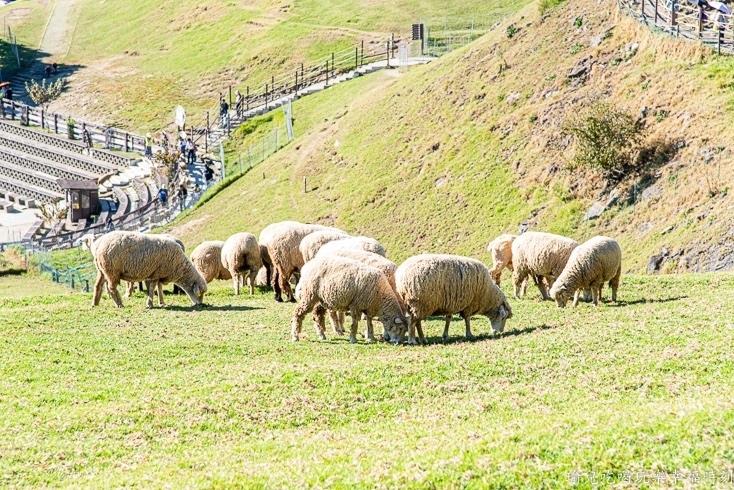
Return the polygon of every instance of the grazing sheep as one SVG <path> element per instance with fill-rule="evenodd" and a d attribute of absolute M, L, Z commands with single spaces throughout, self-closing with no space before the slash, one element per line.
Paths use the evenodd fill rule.
<path fill-rule="evenodd" d="M 473 338 L 470 326 L 470 318 L 475 315 L 486 315 L 495 333 L 503 332 L 506 320 L 512 316 L 512 310 L 500 288 L 492 280 L 488 268 L 480 261 L 462 256 L 443 254 L 424 254 L 411 257 L 398 267 L 395 278 L 398 293 L 408 313 L 409 323 L 409 344 L 415 344 L 415 329 L 417 329 L 421 343 L 426 343 L 421 324 L 423 320 L 432 315 L 444 315 L 446 320 L 442 339 L 447 340 L 449 326 L 453 314 L 459 313 L 465 322 L 467 339 Z"/>
<path fill-rule="evenodd" d="M 393 342 L 398 342 L 404 334 L 407 323 L 396 295 L 390 286 L 386 277 L 379 269 L 348 258 L 333 256 L 319 256 L 305 264 L 301 271 L 301 279 L 297 288 L 299 300 L 292 317 L 292 340 L 298 341 L 303 319 L 308 312 L 316 308 L 317 320 L 317 330 L 319 338 L 325 339 L 324 328 L 324 318 L 325 308 L 337 311 L 350 311 L 352 322 L 350 336 L 350 342 L 355 344 L 359 318 L 363 312 L 366 316 L 366 341 L 374 341 L 372 318 L 378 317 Z"/>
<path fill-rule="evenodd" d="M 147 307 L 152 307 L 153 303 L 152 295 L 155 284 L 173 282 L 181 287 L 189 297 L 194 305 L 202 304 L 203 295 L 207 290 L 206 283 L 177 242 L 168 237 L 157 235 L 147 235 L 137 232 L 113 231 L 101 237 L 95 242 L 93 255 L 97 272 L 93 305 L 98 305 L 101 296 L 103 284 L 107 283 L 108 290 L 117 307 L 120 308 L 124 305 L 117 289 L 120 280 L 133 281 L 146 281 L 148 288 Z"/>
<path fill-rule="evenodd" d="M 269 280 L 274 287 L 276 301 L 283 302 L 282 293 L 285 293 L 287 301 L 293 301 L 293 292 L 289 283 L 291 276 L 299 271 L 304 263 L 299 247 L 303 238 L 309 234 L 318 231 L 335 229 L 316 224 L 304 224 L 293 221 L 284 221 L 267 226 L 261 233 L 259 239 L 261 258 L 266 270 L 270 269 Z"/>
<path fill-rule="evenodd" d="M 621 273 L 621 265 L 622 253 L 619 244 L 613 239 L 602 236 L 596 236 L 580 245 L 572 252 L 567 264 L 549 292 L 559 307 L 564 307 L 568 300 L 573 296 L 573 306 L 577 305 L 580 291 L 590 288 L 593 305 L 597 306 L 600 300 L 604 282 L 609 281 L 609 285 L 612 290 L 612 301 L 616 302 Z"/>
<path fill-rule="evenodd" d="M 262 266 L 261 249 L 254 235 L 244 232 L 231 235 L 224 243 L 221 250 L 221 265 L 228 271 L 233 281 L 235 295 L 239 295 L 240 282 L 244 280 L 245 272 L 248 272 L 248 276 L 250 287 L 250 294 L 253 295 L 254 291 L 255 280 L 259 270 Z"/>
<path fill-rule="evenodd" d="M 512 253 L 514 293 L 516 298 L 520 299 L 526 292 L 526 281 L 528 277 L 532 277 L 538 288 L 544 301 L 550 299 L 546 285 L 551 286 L 565 266 L 571 253 L 578 245 L 576 241 L 562 236 L 539 232 L 527 232 L 515 238 L 511 247 Z"/>
<path fill-rule="evenodd" d="M 335 241 L 351 237 L 348 234 L 342 231 L 334 231 L 329 229 L 314 232 L 309 234 L 302 239 L 299 247 L 304 263 L 309 261 L 315 257 L 321 247 L 326 244 Z"/>
<path fill-rule="evenodd" d="M 396 292 L 395 279 L 395 273 L 397 269 L 397 265 L 384 257 L 375 253 L 366 251 L 359 249 L 338 249 L 329 253 L 328 249 L 325 253 L 319 252 L 316 257 L 329 256 L 336 256 L 343 257 L 355 260 L 377 268 L 382 271 L 385 275 L 392 289 Z M 336 312 L 329 310 L 330 321 L 334 330 L 338 334 L 343 334 L 344 316 L 344 312 Z M 387 333 L 383 328 L 383 339 L 389 340 Z M 397 300 L 401 301 L 399 295 Z"/>
<path fill-rule="evenodd" d="M 223 280 L 228 280 L 232 279 L 232 275 L 223 264 L 222 257 L 222 251 L 225 241 L 204 241 L 195 248 L 190 257 L 192 262 L 207 283 L 209 283 L 216 279 Z"/>
<path fill-rule="evenodd" d="M 337 250 L 363 250 L 369 252 L 375 253 L 384 257 L 387 255 L 384 248 L 378 241 L 373 238 L 361 236 L 357 237 L 351 237 L 340 240 L 330 242 L 323 245 L 319 250 L 325 254 L 331 254 Z"/>
<path fill-rule="evenodd" d="M 153 282 L 151 286 L 157 289 L 159 302 L 159 306 L 165 306 L 163 291 L 163 285 L 158 282 Z M 168 233 L 154 234 L 153 236 L 157 236 L 169 238 L 176 242 L 185 253 L 185 247 L 182 241 L 177 237 Z M 128 282 L 124 298 L 130 298 L 135 291 L 136 283 L 134 282 Z M 174 294 L 181 294 L 180 292 L 176 293 L 177 286 L 174 284 Z M 139 290 L 143 290 L 142 282 L 139 282 Z"/>
<path fill-rule="evenodd" d="M 496 238 L 488 244 L 487 249 L 491 255 L 493 260 L 493 267 L 489 270 L 496 285 L 500 285 L 502 271 L 506 268 L 513 272 L 512 255 L 512 244 L 517 237 L 516 235 L 504 234 Z"/>

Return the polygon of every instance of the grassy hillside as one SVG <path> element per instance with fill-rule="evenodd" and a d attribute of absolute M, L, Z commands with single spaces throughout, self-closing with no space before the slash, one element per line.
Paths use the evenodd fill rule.
<path fill-rule="evenodd" d="M 70 92 L 54 105 L 57 109 L 112 122 L 139 130 L 160 128 L 171 123 L 173 108 L 179 103 L 199 119 L 204 109 L 210 109 L 216 102 L 216 94 L 230 85 L 244 89 L 245 85 L 261 88 L 272 76 L 291 71 L 300 64 L 322 59 L 332 52 L 351 47 L 364 40 L 368 48 L 385 42 L 392 32 L 402 38 L 409 33 L 410 25 L 422 18 L 434 25 L 461 21 L 467 25 L 487 26 L 526 4 L 529 0 L 498 1 L 474 0 L 448 5 L 437 0 L 414 0 L 397 2 L 341 0 L 276 1 L 260 0 L 234 2 L 222 0 L 159 1 L 135 0 L 124 2 L 100 2 L 96 0 L 80 0 L 81 8 L 73 36 L 73 42 L 66 61 L 83 67 L 71 80 Z"/>
<path fill-rule="evenodd" d="M 19 54 L 22 64 L 26 64 L 36 57 L 36 51 L 39 46 L 46 22 L 50 15 L 52 7 L 52 3 L 33 0 L 18 0 L 0 7 L 0 18 L 3 23 L 3 29 L 9 27 L 19 46 Z M 0 36 L 0 69 L 2 73 L 2 81 L 6 80 L 19 69 L 15 56 L 12 52 L 6 38 L 6 32 Z"/>
<path fill-rule="evenodd" d="M 536 4 L 528 7 L 476 43 L 423 67 L 415 68 L 384 89 L 358 96 L 346 112 L 339 103 L 328 117 L 260 167 L 188 217 L 177 230 L 190 245 L 206 238 L 223 238 L 236 229 L 257 232 L 271 222 L 286 219 L 323 222 L 380 238 L 396 260 L 421 251 L 448 251 L 483 257 L 485 244 L 500 232 L 515 232 L 523 220 L 533 228 L 566 234 L 581 240 L 598 233 L 617 237 L 625 249 L 625 270 L 644 270 L 648 257 L 665 247 L 682 255 L 666 264 L 666 271 L 714 268 L 719 257 L 725 260 L 734 245 L 728 233 L 734 225 L 728 189 L 733 168 L 729 145 L 732 124 L 731 57 L 717 57 L 699 46 L 652 33 L 617 12 L 615 2 L 604 2 L 599 6 L 584 0 L 575 0 L 549 12 L 541 21 Z M 645 107 L 648 144 L 676 141 L 681 147 L 668 164 L 632 175 L 617 186 L 618 201 L 597 220 L 585 223 L 583 214 L 596 199 L 606 202 L 610 188 L 602 196 L 603 180 L 590 172 L 568 171 L 574 145 L 562 137 L 560 129 L 565 119 L 600 97 L 636 115 Z M 582 59 L 595 60 L 588 77 L 580 83 L 566 76 Z M 598 47 L 591 47 L 592 36 L 603 39 Z M 509 24 L 518 30 L 512 38 L 507 35 Z M 303 192 L 303 178 L 307 178 L 308 192 Z"/>
<path fill-rule="evenodd" d="M 449 344 L 439 342 L 443 320 L 430 321 L 425 332 L 434 343 L 424 348 L 350 344 L 342 337 L 319 343 L 308 320 L 304 327 L 306 338 L 296 345 L 289 340 L 289 320 L 293 305 L 274 303 L 270 294 L 233 297 L 228 282 L 215 282 L 207 299 L 211 306 L 195 312 L 184 298 L 168 296 L 169 309 L 144 310 L 144 298 L 138 293 L 119 311 L 105 295 L 101 307 L 90 309 L 90 294 L 58 294 L 48 290 L 42 297 L 0 298 L 0 338 L 5 356 L 0 366 L 1 484 L 10 488 L 106 486 L 220 488 L 244 487 L 395 488 L 559 488 L 570 486 L 575 470 L 581 474 L 579 488 L 592 488 L 591 476 L 635 487 L 653 485 L 667 474 L 671 486 L 698 471 L 704 488 L 725 487 L 731 466 L 734 419 L 731 391 L 734 361 L 731 351 L 734 279 L 729 273 L 655 278 L 627 276 L 620 291 L 621 304 L 562 310 L 533 298 L 513 303 L 514 314 L 502 336 L 490 337 L 486 318 L 473 321 L 477 342 L 461 341 L 462 321 L 456 318 Z M 24 290 L 38 288 L 33 280 L 14 286 Z"/>

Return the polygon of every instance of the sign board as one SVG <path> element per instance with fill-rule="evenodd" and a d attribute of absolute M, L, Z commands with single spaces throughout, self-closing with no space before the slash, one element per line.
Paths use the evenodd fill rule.
<path fill-rule="evenodd" d="M 186 117 L 185 111 L 183 107 L 179 105 L 175 107 L 175 112 L 174 121 L 177 127 L 181 128 L 185 127 Z"/>
<path fill-rule="evenodd" d="M 418 24 L 412 24 L 412 40 L 423 40 L 424 38 L 424 26 L 423 22 Z"/>

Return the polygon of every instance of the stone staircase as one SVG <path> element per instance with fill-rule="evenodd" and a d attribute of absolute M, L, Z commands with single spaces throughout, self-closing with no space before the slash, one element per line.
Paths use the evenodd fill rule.
<path fill-rule="evenodd" d="M 10 79 L 14 100 L 29 105 L 34 105 L 33 101 L 28 96 L 25 87 L 26 83 L 30 84 L 33 79 L 40 84 L 45 78 L 47 84 L 52 83 L 61 78 L 66 78 L 73 73 L 71 69 L 62 65 L 57 65 L 57 73 L 52 73 L 47 77 L 45 72 L 46 64 L 38 60 L 36 60 L 27 67 L 19 72 Z"/>

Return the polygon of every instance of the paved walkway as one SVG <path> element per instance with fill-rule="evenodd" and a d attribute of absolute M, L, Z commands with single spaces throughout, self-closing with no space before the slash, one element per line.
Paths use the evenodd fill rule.
<path fill-rule="evenodd" d="M 52 57 L 65 55 L 69 48 L 73 31 L 73 27 L 70 23 L 70 18 L 73 8 L 78 2 L 78 0 L 55 0 L 55 4 L 40 45 L 40 51 L 47 53 Z"/>

